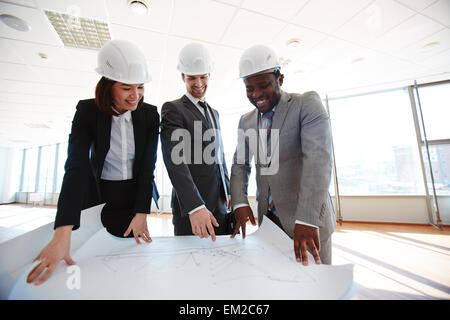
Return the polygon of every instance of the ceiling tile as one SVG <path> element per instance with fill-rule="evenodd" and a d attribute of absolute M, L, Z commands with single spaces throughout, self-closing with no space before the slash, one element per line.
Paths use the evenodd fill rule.
<path fill-rule="evenodd" d="M 230 25 L 222 40 L 222 44 L 229 45 L 238 48 L 245 49 L 255 44 L 269 44 L 282 29 L 287 24 L 278 20 L 258 14 L 242 9 L 240 9 Z"/>
<path fill-rule="evenodd" d="M 181 0 L 175 0 L 174 5 L 172 25 L 171 30 L 171 34 L 209 42 L 218 42 L 226 30 L 237 9 L 235 7 L 208 0 L 187 1 Z"/>
<path fill-rule="evenodd" d="M 398 51 L 402 48 L 425 38 L 445 28 L 443 26 L 426 17 L 419 14 L 417 14 L 389 31 L 374 41 L 370 46 L 380 50 L 381 51 L 393 53 Z"/>
<path fill-rule="evenodd" d="M 47 96 L 51 96 L 63 98 L 70 98 L 77 97 L 77 99 L 85 99 L 93 96 L 94 92 L 94 88 L 80 87 L 75 86 L 71 87 L 60 85 L 55 85 L 43 83 L 28 81 L 5 80 L 1 79 L 0 82 L 0 93 L 21 94 L 40 96 L 43 100 Z"/>
<path fill-rule="evenodd" d="M 248 9 L 254 11 L 283 20 L 288 21 L 297 13 L 299 9 L 303 7 L 308 0 L 279 0 L 275 1 L 271 0 L 245 0 L 242 5 L 242 8 Z"/>
<path fill-rule="evenodd" d="M 450 73 L 450 49 L 447 50 L 441 53 L 428 58 L 421 61 L 421 64 L 430 68 L 437 69 L 438 72 L 442 73 L 447 72 L 445 73 Z"/>
<path fill-rule="evenodd" d="M 332 66 L 340 63 L 349 64 L 354 60 L 362 57 L 367 58 L 366 56 L 370 56 L 373 52 L 366 48 L 350 43 L 350 42 L 332 37 L 328 37 L 310 50 L 300 60 L 305 64 L 310 64 L 316 66 Z"/>
<path fill-rule="evenodd" d="M 26 62 L 22 57 L 14 45 L 14 43 L 19 42 L 17 41 L 1 38 L 0 39 L 0 62 L 9 62 L 21 64 L 26 64 Z"/>
<path fill-rule="evenodd" d="M 15 1 L 2 0 L 1 2 L 12 2 L 17 5 L 26 6 L 32 8 L 37 8 L 37 6 L 34 0 L 13 0 Z"/>
<path fill-rule="evenodd" d="M 164 50 L 166 43 L 166 38 L 162 33 L 154 32 L 147 30 L 122 25 L 112 24 L 110 25 L 112 39 L 116 39 L 127 40 L 132 42 L 138 46 L 143 52 L 148 59 L 155 60 L 162 60 L 164 57 Z"/>
<path fill-rule="evenodd" d="M 94 19 L 102 21 L 108 21 L 108 16 L 103 1 L 81 0 L 60 0 L 56 1 L 52 0 L 36 0 L 40 9 L 54 11 L 59 13 L 68 14 L 73 16 Z"/>
<path fill-rule="evenodd" d="M 348 22 L 337 30 L 334 35 L 350 41 L 365 44 L 369 43 L 390 29 L 398 25 L 416 13 L 412 10 L 407 8 L 392 0 L 377 0 L 359 13 Z"/>
<path fill-rule="evenodd" d="M 327 37 L 324 33 L 317 32 L 307 28 L 305 28 L 290 24 L 285 27 L 276 38 L 270 45 L 275 50 L 279 57 L 290 60 L 293 62 L 300 60 L 316 45 Z M 299 40 L 299 44 L 295 43 L 288 46 L 288 41 L 295 41 Z"/>
<path fill-rule="evenodd" d="M 423 10 L 432 4 L 440 0 L 395 0 L 398 2 L 410 8 L 419 12 Z"/>
<path fill-rule="evenodd" d="M 8 40 L 4 39 L 0 39 L 3 48 L 9 51 L 13 50 L 16 54 L 2 57 L 3 49 L 0 55 L 0 61 L 27 64 L 31 66 L 37 66 L 50 68 L 67 69 L 83 71 L 91 71 L 95 69 L 97 60 L 97 51 L 84 49 L 79 49 L 64 47 L 58 47 L 21 41 Z M 48 59 L 42 59 L 39 54 L 42 53 L 46 55 Z M 3 47 L 3 42 L 5 46 Z"/>
<path fill-rule="evenodd" d="M 48 44 L 57 46 L 61 46 L 62 43 L 45 15 L 41 10 L 0 2 L 0 12 L 3 14 L 8 14 L 16 16 L 26 21 L 30 26 L 30 30 L 27 32 L 18 31 L 13 29 L 1 22 L 0 23 L 0 34 L 5 38 L 27 41 L 31 42 Z"/>
<path fill-rule="evenodd" d="M 326 33 L 331 33 L 341 26 L 361 10 L 367 6 L 372 0 L 342 0 L 338 1 L 332 0 L 315 0 L 313 1 L 309 1 L 306 5 L 300 12 L 291 22 L 300 25 L 308 27 Z"/>
<path fill-rule="evenodd" d="M 19 64 L 7 63 L 0 63 L 0 68 L 1 72 L 0 75 L 1 79 L 15 81 L 26 80 L 38 83 L 41 79 L 40 75 L 34 70 L 28 66 Z"/>
<path fill-rule="evenodd" d="M 63 49 L 68 59 L 65 67 L 69 69 L 73 69 L 83 71 L 90 71 L 94 70 L 97 66 L 97 57 L 98 51 L 94 50 L 75 48 L 66 47 Z M 52 59 L 51 55 L 49 59 Z M 71 63 L 67 63 L 68 60 Z"/>
<path fill-rule="evenodd" d="M 37 67 L 33 66 L 31 68 L 34 72 L 40 76 L 41 83 L 52 84 L 56 85 L 69 86 L 81 87 L 92 88 L 93 91 L 100 77 L 94 70 L 88 72 L 88 71 L 71 70 L 42 67 Z"/>
<path fill-rule="evenodd" d="M 236 7 L 240 7 L 242 3 L 245 0 L 213 0 L 215 1 L 228 4 Z"/>
<path fill-rule="evenodd" d="M 143 16 L 134 14 L 127 5 L 127 1 L 106 0 L 106 5 L 109 15 L 110 23 L 118 24 L 157 31 L 167 33 L 169 29 L 170 17 L 171 17 L 173 1 L 171 0 L 153 0 L 149 1 L 150 4 L 149 13 Z"/>
<path fill-rule="evenodd" d="M 423 60 L 431 57 L 449 49 L 450 49 L 450 29 L 445 29 L 441 31 L 436 33 L 413 44 L 402 49 L 400 53 L 412 61 L 419 63 Z"/>
<path fill-rule="evenodd" d="M 440 0 L 434 4 L 424 10 L 423 13 L 424 14 L 438 21 L 444 25 L 448 27 L 450 27 L 450 1 L 448 0 Z"/>
<path fill-rule="evenodd" d="M 47 97 L 44 99 L 38 96 L 30 95 L 19 95 L 12 93 L 8 93 L 0 92 L 0 103 L 3 103 L 11 105 L 13 103 L 21 104 L 22 105 L 27 104 L 31 106 L 35 105 L 44 106 L 60 106 L 69 103 L 73 103 L 74 98 L 56 97 Z"/>

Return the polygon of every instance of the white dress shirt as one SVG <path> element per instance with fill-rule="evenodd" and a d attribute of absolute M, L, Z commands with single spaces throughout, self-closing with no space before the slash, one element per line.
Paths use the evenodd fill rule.
<path fill-rule="evenodd" d="M 115 116 L 112 116 L 111 130 L 110 147 L 106 156 L 102 172 L 101 179 L 106 180 L 111 180 L 115 181 L 133 179 L 133 172 L 132 172 L 135 155 L 135 144 L 133 127 L 133 123 L 131 117 L 131 111 L 127 111 L 120 115 L 114 108 L 112 109 L 119 115 Z"/>

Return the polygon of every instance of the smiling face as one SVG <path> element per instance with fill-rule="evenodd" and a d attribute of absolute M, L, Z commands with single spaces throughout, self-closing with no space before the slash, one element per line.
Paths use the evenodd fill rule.
<path fill-rule="evenodd" d="M 276 76 L 274 73 L 267 73 L 263 74 L 260 74 L 249 77 L 243 80 L 246 87 L 247 96 L 249 100 L 260 112 L 264 113 L 269 111 L 278 104 L 279 100 L 281 96 L 281 86 L 283 82 L 283 75 Z"/>
<path fill-rule="evenodd" d="M 182 78 L 185 83 L 187 91 L 188 92 L 194 97 L 199 99 L 203 98 L 206 92 L 208 84 L 209 78 L 209 74 L 195 75 L 188 75 L 182 74 Z"/>
<path fill-rule="evenodd" d="M 127 111 L 132 111 L 136 110 L 139 102 L 142 98 L 144 94 L 144 84 L 127 84 L 119 82 L 115 82 L 112 86 L 112 98 L 115 109 L 121 114 Z"/>

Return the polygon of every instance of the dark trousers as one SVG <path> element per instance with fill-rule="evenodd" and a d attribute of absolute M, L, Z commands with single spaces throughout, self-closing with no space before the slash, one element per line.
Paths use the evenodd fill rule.
<path fill-rule="evenodd" d="M 266 216 L 273 222 L 281 229 L 284 231 L 283 226 L 282 228 L 281 222 L 278 216 L 276 216 L 273 212 L 269 211 L 268 210 Z"/>
<path fill-rule="evenodd" d="M 174 235 L 176 236 L 193 235 L 189 215 L 182 216 L 174 213 L 172 221 L 174 226 Z M 213 225 L 215 235 L 227 235 L 233 233 L 229 231 L 227 215 L 226 207 L 224 205 L 223 207 L 219 207 L 212 212 L 220 227 L 216 227 Z"/>
<path fill-rule="evenodd" d="M 100 191 L 104 202 L 106 202 L 101 213 L 101 220 L 103 225 L 109 233 L 118 237 L 122 237 L 135 215 L 134 209 L 137 185 L 135 180 L 130 180 L 116 181 L 100 180 Z M 133 237 L 133 233 L 132 231 L 128 237 Z"/>

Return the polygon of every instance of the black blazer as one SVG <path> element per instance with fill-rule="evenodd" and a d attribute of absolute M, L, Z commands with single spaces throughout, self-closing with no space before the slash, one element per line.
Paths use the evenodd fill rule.
<path fill-rule="evenodd" d="M 194 138 L 196 134 L 203 134 L 206 130 L 211 128 L 202 114 L 192 102 L 185 95 L 179 99 L 164 103 L 161 112 L 161 138 L 163 158 L 174 189 L 172 193 L 172 211 L 174 215 L 180 215 L 185 216 L 192 210 L 202 205 L 212 212 L 218 207 L 222 207 L 226 211 L 225 207 L 227 196 L 230 189 L 228 173 L 224 157 L 222 152 L 223 164 L 207 164 L 202 160 L 199 164 L 194 163 Z M 174 164 L 171 158 L 172 150 L 181 142 L 177 141 L 171 141 L 172 132 L 177 129 L 185 129 L 189 132 L 190 136 L 191 159 L 187 159 L 188 164 Z M 202 133 L 194 134 L 194 121 L 202 121 Z M 216 126 L 220 133 L 220 126 L 218 112 L 211 108 Z M 202 155 L 204 150 L 210 143 L 210 141 L 202 141 Z"/>
<path fill-rule="evenodd" d="M 68 156 L 65 166 L 65 173 L 58 202 L 54 228 L 65 225 L 74 225 L 73 230 L 78 229 L 80 224 L 80 212 L 84 209 L 102 203 L 101 195 L 99 189 L 99 183 L 105 159 L 110 146 L 110 140 L 112 116 L 99 110 L 93 99 L 79 101 L 72 125 L 68 146 Z M 133 177 L 137 182 L 137 190 L 134 211 L 138 213 L 150 213 L 152 194 L 157 194 L 156 186 L 154 182 L 154 172 L 156 160 L 159 130 L 159 115 L 155 106 L 144 103 L 131 113 L 132 117 L 135 143 L 135 158 L 133 166 Z"/>

